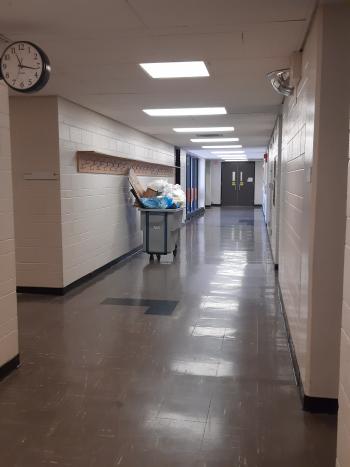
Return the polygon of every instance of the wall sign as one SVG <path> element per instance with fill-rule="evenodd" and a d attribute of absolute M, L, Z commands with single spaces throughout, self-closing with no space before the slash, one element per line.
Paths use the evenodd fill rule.
<path fill-rule="evenodd" d="M 117 175 L 128 175 L 130 168 L 134 170 L 135 174 L 139 176 L 162 177 L 173 177 L 175 174 L 175 166 L 170 166 L 166 165 L 135 160 L 116 156 L 112 156 L 92 151 L 77 151 L 77 168 L 80 173 L 102 174 Z"/>

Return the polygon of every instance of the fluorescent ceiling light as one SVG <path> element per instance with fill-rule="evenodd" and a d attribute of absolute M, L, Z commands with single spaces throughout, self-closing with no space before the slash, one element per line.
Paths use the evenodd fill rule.
<path fill-rule="evenodd" d="M 227 114 L 225 107 L 204 107 L 202 108 L 187 108 L 157 109 L 143 109 L 143 112 L 151 116 L 189 116 L 212 115 L 218 115 Z"/>
<path fill-rule="evenodd" d="M 217 156 L 218 158 L 227 159 L 244 159 L 248 157 L 245 155 L 239 156 L 229 157 L 231 156 L 227 156 L 221 155 L 223 156 Z"/>
<path fill-rule="evenodd" d="M 214 154 L 243 154 L 246 152 L 243 150 L 222 150 L 220 151 L 211 151 L 213 155 Z"/>
<path fill-rule="evenodd" d="M 239 138 L 195 138 L 191 139 L 191 142 L 197 143 L 208 142 L 230 142 L 239 141 Z"/>
<path fill-rule="evenodd" d="M 221 158 L 221 160 L 228 161 L 247 161 L 248 159 L 247 157 L 239 158 L 235 157 L 237 158 Z"/>
<path fill-rule="evenodd" d="M 248 159 L 223 159 L 223 162 L 241 162 L 248 161 Z"/>
<path fill-rule="evenodd" d="M 215 149 L 226 148 L 224 149 L 233 148 L 242 148 L 242 145 L 205 145 L 201 147 L 204 149 Z"/>
<path fill-rule="evenodd" d="M 187 128 L 173 128 L 174 131 L 180 133 L 188 133 L 207 132 L 213 132 L 218 131 L 223 132 L 234 131 L 234 127 L 232 126 L 228 126 L 230 127 L 207 127 Z"/>
<path fill-rule="evenodd" d="M 225 155 L 217 155 L 218 158 L 231 159 L 238 159 L 242 158 L 243 159 L 247 157 L 246 154 L 242 154 L 242 155 L 233 156 Z"/>
<path fill-rule="evenodd" d="M 189 61 L 185 62 L 171 62 L 149 63 L 141 63 L 140 66 L 153 78 L 178 78 L 201 77 L 208 77 L 209 75 L 208 69 L 203 61 Z"/>

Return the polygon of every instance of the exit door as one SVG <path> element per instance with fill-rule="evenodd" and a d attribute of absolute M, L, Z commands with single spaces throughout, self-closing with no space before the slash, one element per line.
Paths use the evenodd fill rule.
<path fill-rule="evenodd" d="M 221 189 L 222 201 L 222 205 L 231 206 L 254 206 L 255 167 L 255 162 L 222 162 L 222 184 Z"/>

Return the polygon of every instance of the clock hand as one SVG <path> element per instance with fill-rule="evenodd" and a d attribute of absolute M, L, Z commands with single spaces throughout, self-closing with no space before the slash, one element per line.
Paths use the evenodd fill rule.
<path fill-rule="evenodd" d="M 19 64 L 19 68 L 20 67 L 24 66 L 22 64 L 22 62 L 19 58 L 17 54 L 15 54 Z"/>
<path fill-rule="evenodd" d="M 32 67 L 24 65 L 21 65 L 21 68 L 24 68 L 36 70 L 40 69 L 40 67 Z"/>

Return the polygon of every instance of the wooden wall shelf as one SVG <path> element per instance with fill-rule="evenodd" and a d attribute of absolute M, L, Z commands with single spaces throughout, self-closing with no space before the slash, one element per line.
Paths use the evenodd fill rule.
<path fill-rule="evenodd" d="M 117 156 L 113 156 L 93 151 L 77 151 L 77 168 L 80 173 L 100 174 L 119 175 L 128 175 L 130 168 L 134 170 L 136 175 L 140 176 L 161 177 L 173 177 L 175 173 L 175 166 L 170 166 L 162 164 L 148 162 Z"/>

